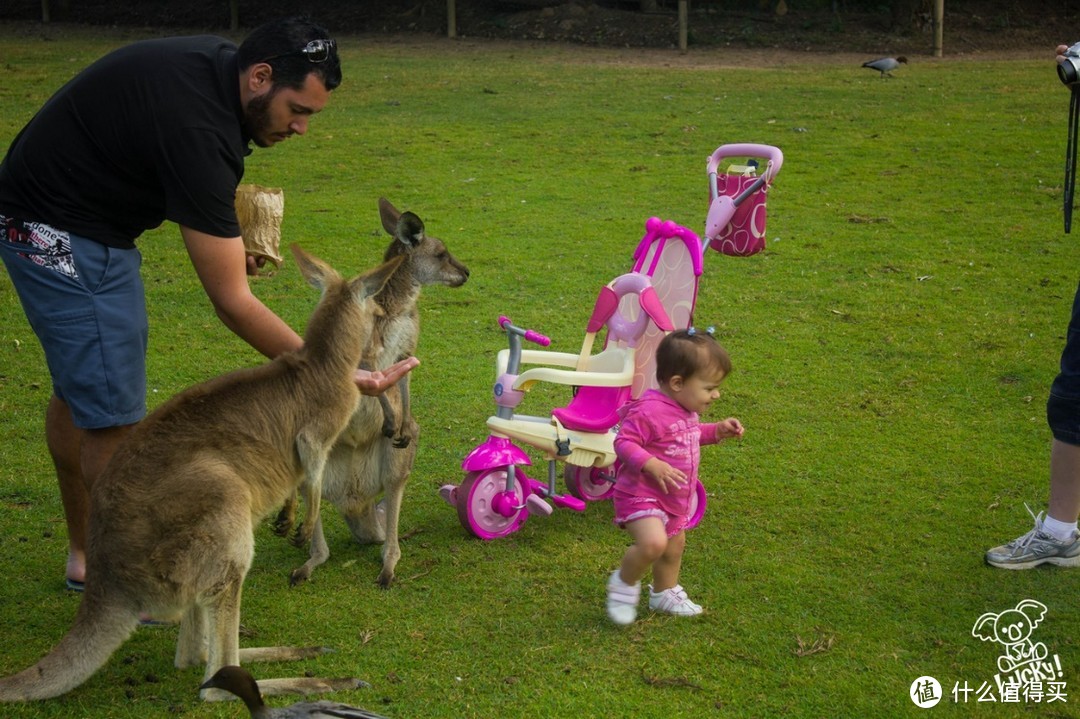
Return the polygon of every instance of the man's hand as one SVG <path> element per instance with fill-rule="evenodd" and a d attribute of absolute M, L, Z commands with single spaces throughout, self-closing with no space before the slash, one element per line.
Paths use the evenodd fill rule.
<path fill-rule="evenodd" d="M 366 395 L 375 396 L 383 393 L 414 368 L 421 363 L 416 357 L 409 357 L 394 364 L 382 371 L 370 371 L 362 369 L 355 370 L 354 380 L 360 392 Z"/>
<path fill-rule="evenodd" d="M 248 276 L 258 276 L 261 268 L 265 266 L 267 259 L 265 256 L 255 256 L 247 253 L 246 258 L 246 271 Z"/>

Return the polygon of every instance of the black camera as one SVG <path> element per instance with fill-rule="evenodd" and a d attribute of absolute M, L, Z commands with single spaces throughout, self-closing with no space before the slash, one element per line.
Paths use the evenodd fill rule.
<path fill-rule="evenodd" d="M 1057 69 L 1058 75 L 1064 85 L 1073 85 L 1080 81 L 1080 43 L 1077 43 L 1067 49 L 1063 54 L 1064 59 L 1058 64 Z"/>

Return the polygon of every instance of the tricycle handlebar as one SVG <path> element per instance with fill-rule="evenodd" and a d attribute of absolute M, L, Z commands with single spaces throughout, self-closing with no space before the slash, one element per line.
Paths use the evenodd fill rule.
<path fill-rule="evenodd" d="M 549 338 L 533 330 L 525 329 L 515 326 L 507 316 L 499 316 L 498 323 L 501 328 L 507 331 L 520 336 L 529 341 L 545 347 L 549 346 L 551 342 Z"/>

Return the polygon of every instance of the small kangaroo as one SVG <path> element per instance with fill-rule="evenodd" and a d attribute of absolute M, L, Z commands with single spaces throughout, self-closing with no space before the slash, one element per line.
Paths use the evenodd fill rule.
<path fill-rule="evenodd" d="M 311 318 L 302 348 L 255 368 L 235 371 L 182 391 L 153 412 L 131 432 L 92 489 L 86 588 L 72 627 L 59 644 L 33 667 L 0 680 L 0 701 L 23 701 L 56 697 L 80 685 L 98 670 L 139 624 L 140 613 L 181 620 L 174 664 L 181 668 L 205 662 L 205 682 L 224 666 L 246 661 L 295 659 L 320 654 L 325 649 L 278 647 L 239 650 L 241 588 L 254 556 L 253 526 L 302 485 L 309 519 L 302 527 L 316 527 L 322 474 L 329 451 L 356 408 L 360 395 L 353 378 L 372 335 L 378 308 L 373 298 L 403 262 L 395 259 L 346 283 L 329 265 L 293 245 L 292 250 L 305 279 L 324 293 Z M 316 692 L 357 685 L 357 681 L 297 678 L 260 681 L 263 693 Z M 203 688 L 202 699 L 228 698 L 221 689 Z M 298 542 L 310 542 L 310 532 L 298 532 Z"/>
<path fill-rule="evenodd" d="M 337 506 L 356 540 L 362 544 L 383 542 L 381 571 L 377 582 L 384 588 L 390 587 L 400 555 L 398 524 L 403 492 L 414 462 L 419 428 L 410 412 L 408 374 L 396 386 L 378 398 L 363 396 L 348 426 L 330 452 L 322 485 L 323 498 Z M 400 212 L 385 198 L 379 199 L 379 209 L 383 227 L 392 237 L 383 260 L 401 259 L 402 264 L 374 299 L 382 313 L 376 317 L 371 354 L 364 359 L 380 370 L 415 354 L 419 335 L 418 298 L 424 285 L 441 284 L 458 288 L 469 278 L 469 269 L 452 256 L 442 241 L 425 233 L 424 222 L 412 212 Z M 316 522 L 308 562 L 292 572 L 290 581 L 294 585 L 309 579 L 312 571 L 330 557 L 320 520 Z M 277 533 L 288 533 L 296 512 L 295 499 L 287 503 L 277 519 Z"/>

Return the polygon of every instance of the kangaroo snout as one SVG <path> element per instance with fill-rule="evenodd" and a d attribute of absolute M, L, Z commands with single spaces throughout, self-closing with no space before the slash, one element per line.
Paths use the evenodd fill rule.
<path fill-rule="evenodd" d="M 449 287 L 459 287 L 467 281 L 470 275 L 469 268 L 452 257 L 450 257 L 451 263 L 451 270 L 446 273 L 447 280 L 446 283 Z"/>

